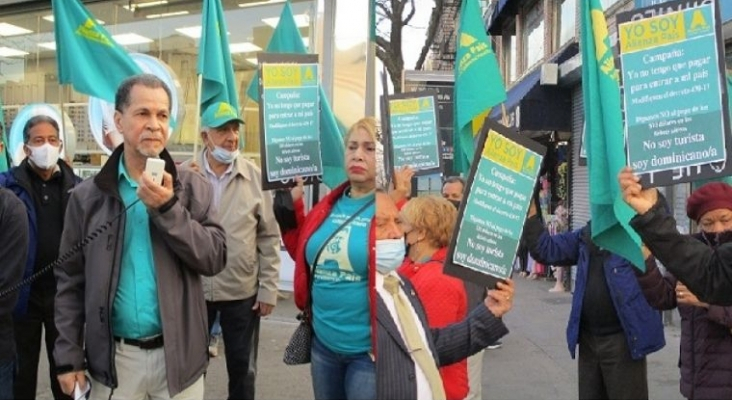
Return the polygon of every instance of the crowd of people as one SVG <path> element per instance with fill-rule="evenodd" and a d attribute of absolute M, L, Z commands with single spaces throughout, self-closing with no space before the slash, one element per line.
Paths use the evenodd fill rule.
<path fill-rule="evenodd" d="M 288 191 L 263 191 L 261 170 L 239 153 L 238 133 L 243 123 L 237 110 L 222 102 L 210 105 L 201 115 L 202 151 L 178 166 L 165 148 L 171 108 L 170 90 L 157 77 L 142 74 L 126 79 L 116 92 L 114 124 L 124 139 L 95 177 L 82 181 L 59 156 L 62 143 L 55 119 L 41 115 L 29 119 L 23 128 L 25 160 L 0 176 L 0 360 L 0 399 L 35 398 L 41 338 L 45 334 L 53 398 L 65 399 L 87 390 L 91 399 L 202 399 L 213 325 L 218 321 L 223 339 L 230 399 L 254 399 L 260 318 L 269 315 L 277 304 L 281 242 L 295 262 L 294 300 L 313 330 L 310 367 L 314 399 L 478 399 L 491 396 L 481 392 L 484 349 L 497 347 L 508 331 L 502 317 L 512 309 L 515 287 L 511 278 L 488 288 L 442 273 L 467 186 L 459 176 L 445 179 L 441 195 L 411 196 L 412 169 L 405 167 L 382 176 L 376 154 L 379 143 L 377 120 L 367 117 L 356 122 L 344 136 L 346 181 L 331 190 L 307 212 L 302 179 Z M 732 187 L 724 183 L 705 184 L 688 198 L 687 214 L 702 230 L 694 236 L 680 234 L 656 188 L 644 188 L 628 168 L 617 176 L 625 201 L 639 214 L 630 222 L 643 240 L 645 273 L 593 242 L 590 222 L 581 229 L 557 231 L 543 221 L 534 203 L 530 205 L 520 249 L 542 264 L 578 268 L 567 326 L 568 353 L 577 360 L 579 398 L 648 399 L 647 356 L 666 346 L 660 311 L 678 307 L 682 320 L 680 392 L 689 399 L 732 398 L 732 369 L 726 359 L 732 347 Z M 165 161 L 162 183 L 158 183 L 144 170 L 149 157 Z M 669 273 L 662 274 L 657 264 L 662 262 Z"/>

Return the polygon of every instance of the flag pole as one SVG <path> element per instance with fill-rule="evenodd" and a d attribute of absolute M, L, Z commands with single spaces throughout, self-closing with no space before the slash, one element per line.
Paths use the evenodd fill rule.
<path fill-rule="evenodd" d="M 61 96 L 59 96 L 60 101 L 59 104 L 60 109 L 61 129 L 61 139 L 64 145 L 64 149 L 65 157 L 68 158 L 69 156 L 69 146 L 67 140 L 67 134 L 65 121 L 64 114 L 64 99 L 69 93 L 69 84 L 61 84 Z M 70 160 L 71 164 L 73 164 L 73 160 Z"/>
<path fill-rule="evenodd" d="M 200 133 L 200 121 L 201 109 L 202 87 L 202 81 L 203 79 L 202 74 L 197 74 L 198 82 L 196 107 L 196 111 L 194 117 L 194 122 L 196 133 L 194 140 L 193 152 L 193 156 L 194 162 L 198 150 L 198 146 Z"/>

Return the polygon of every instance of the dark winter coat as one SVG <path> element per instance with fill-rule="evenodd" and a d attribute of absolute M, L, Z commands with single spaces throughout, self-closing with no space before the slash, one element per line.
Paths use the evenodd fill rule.
<path fill-rule="evenodd" d="M 720 305 L 732 305 L 732 243 L 725 243 L 713 248 L 687 235 L 680 234 L 676 228 L 676 221 L 664 209 L 663 202 L 659 200 L 652 208 L 642 215 L 636 215 L 629 223 L 639 235 L 642 241 L 654 255 L 677 279 L 681 281 L 703 302 Z"/>
<path fill-rule="evenodd" d="M 33 192 L 28 163 L 27 158 L 22 161 L 20 165 L 0 174 L 0 187 L 4 187 L 10 190 L 23 202 L 27 214 L 29 230 L 29 248 L 23 275 L 23 279 L 29 278 L 34 272 L 36 257 L 38 224 L 36 210 L 36 205 L 33 198 Z M 62 209 L 65 211 L 71 189 L 81 182 L 81 178 L 75 175 L 73 170 L 63 160 L 59 160 L 57 164 L 62 175 Z M 31 285 L 27 285 L 19 290 L 17 303 L 14 312 L 15 316 L 22 316 L 26 314 L 28 302 L 30 298 Z"/>
<path fill-rule="evenodd" d="M 647 263 L 647 272 L 637 277 L 646 298 L 653 307 L 663 311 L 678 307 L 681 318 L 681 333 L 679 366 L 681 375 L 680 388 L 681 394 L 690 399 L 732 399 L 732 337 L 732 307 L 726 307 L 711 305 L 707 308 L 682 304 L 678 304 L 675 290 L 677 279 L 671 274 L 662 275 L 652 258 Z M 724 242 L 731 242 L 732 235 L 727 234 Z M 695 235 L 698 239 L 702 240 L 702 235 Z"/>

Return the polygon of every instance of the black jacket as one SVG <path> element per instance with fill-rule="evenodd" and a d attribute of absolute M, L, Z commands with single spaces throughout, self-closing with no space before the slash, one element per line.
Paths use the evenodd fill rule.
<path fill-rule="evenodd" d="M 40 226 L 37 220 L 36 204 L 33 193 L 31 173 L 28 158 L 22 161 L 20 165 L 0 174 L 0 187 L 5 187 L 14 193 L 23 203 L 28 221 L 29 237 L 28 255 L 24 269 L 23 279 L 29 278 L 33 274 L 36 261 L 38 230 L 43 228 L 42 220 Z M 73 169 L 67 165 L 65 161 L 59 159 L 57 164 L 62 175 L 62 195 L 61 204 L 62 210 L 66 209 L 71 189 L 81 182 L 81 178 L 75 175 Z M 19 295 L 14 312 L 16 317 L 25 315 L 31 291 L 31 285 L 27 285 L 19 290 Z"/>
<path fill-rule="evenodd" d="M 684 283 L 701 301 L 713 304 L 727 306 L 732 305 L 732 243 L 726 243 L 714 248 L 690 236 L 683 235 L 677 231 L 675 219 L 664 211 L 660 201 L 654 207 L 642 215 L 637 215 L 629 223 L 640 236 L 642 241 L 659 261 L 680 281 Z"/>
<path fill-rule="evenodd" d="M 732 326 L 732 307 L 723 307 L 710 304 L 708 308 L 676 303 L 676 278 L 671 275 L 663 276 L 651 257 L 646 263 L 646 274 L 639 274 L 638 280 L 646 298 L 652 306 L 660 310 L 666 310 L 678 307 L 681 318 L 681 332 L 679 365 L 681 377 L 680 390 L 683 396 L 690 399 L 732 399 L 732 365 L 729 361 L 732 356 L 732 335 L 729 330 Z"/>
<path fill-rule="evenodd" d="M 29 236 L 28 221 L 24 204 L 13 193 L 0 187 L 0 292 L 3 292 L 16 285 L 22 278 L 28 251 Z M 14 341 L 12 313 L 19 293 L 15 291 L 0 298 L 0 363 L 14 357 L 16 351 Z"/>

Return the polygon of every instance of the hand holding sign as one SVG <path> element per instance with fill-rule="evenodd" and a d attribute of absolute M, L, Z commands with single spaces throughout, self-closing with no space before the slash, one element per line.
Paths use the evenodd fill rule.
<path fill-rule="evenodd" d="M 500 318 L 512 308 L 515 288 L 514 283 L 512 279 L 505 279 L 507 280 L 497 282 L 496 289 L 488 290 L 486 298 L 484 302 L 485 306 L 497 317 Z"/>
<path fill-rule="evenodd" d="M 644 214 L 655 205 L 658 195 L 656 188 L 643 189 L 643 188 L 640 182 L 640 178 L 635 175 L 630 167 L 625 167 L 618 176 L 619 185 L 622 192 L 624 201 L 630 205 L 638 214 Z"/>
<path fill-rule="evenodd" d="M 412 190 L 412 179 L 416 171 L 406 165 L 394 171 L 392 182 L 392 186 L 389 193 L 393 200 L 398 204 L 399 202 L 409 198 Z"/>

